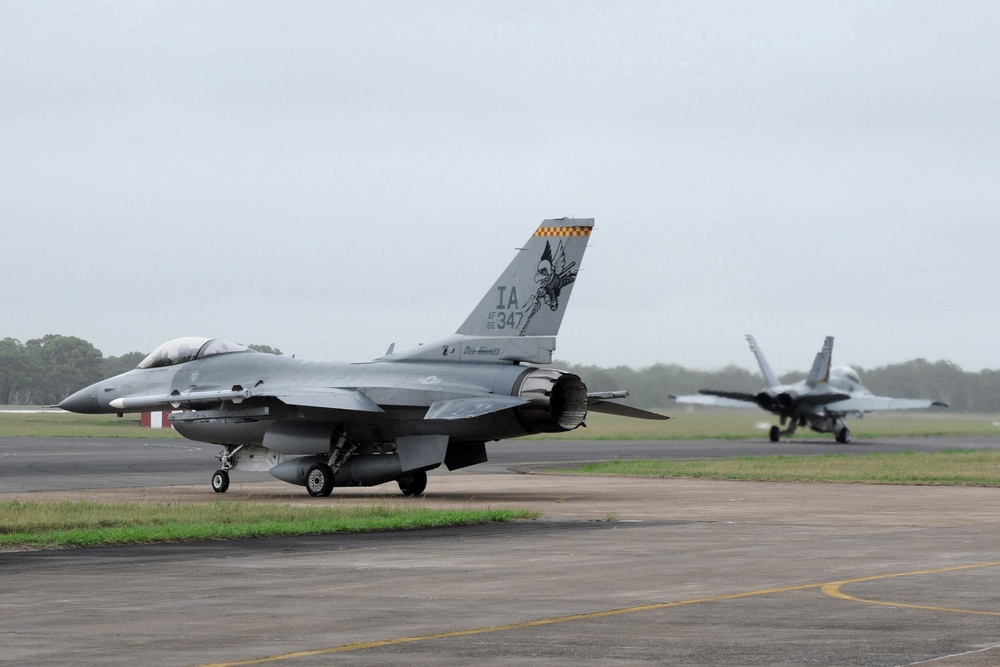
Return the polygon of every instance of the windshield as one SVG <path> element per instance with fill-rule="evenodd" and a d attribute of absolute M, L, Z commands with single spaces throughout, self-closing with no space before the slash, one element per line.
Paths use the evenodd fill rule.
<path fill-rule="evenodd" d="M 143 359 L 137 367 L 143 369 L 154 368 L 173 365 L 224 353 L 246 351 L 244 346 L 219 339 L 211 339 L 204 337 L 185 337 L 172 340 L 163 344 Z"/>

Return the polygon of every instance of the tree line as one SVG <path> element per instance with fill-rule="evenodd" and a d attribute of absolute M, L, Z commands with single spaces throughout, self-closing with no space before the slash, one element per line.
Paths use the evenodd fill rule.
<path fill-rule="evenodd" d="M 0 404 L 13 405 L 53 405 L 79 389 L 104 379 L 136 368 L 148 353 L 133 351 L 118 357 L 104 357 L 100 350 L 87 341 L 77 337 L 50 334 L 43 337 L 22 342 L 10 337 L 0 340 Z M 280 355 L 281 351 L 265 345 L 248 345 L 251 349 Z"/>
<path fill-rule="evenodd" d="M 49 335 L 24 342 L 11 338 L 0 339 L 0 405 L 52 405 L 83 387 L 135 368 L 147 353 L 135 351 L 118 357 L 106 357 L 90 343 L 76 336 Z M 914 360 L 870 369 L 857 368 L 865 386 L 874 393 L 888 396 L 937 400 L 947 403 L 953 410 L 971 412 L 1000 412 L 1000 370 L 967 372 L 949 361 Z M 711 371 L 688 369 L 675 364 L 659 364 L 639 369 L 623 366 L 605 368 L 596 366 L 561 363 L 553 366 L 581 375 L 591 391 L 629 390 L 634 405 L 649 408 L 665 408 L 672 404 L 672 396 L 697 393 L 701 388 L 753 392 L 763 389 L 764 383 L 759 375 L 737 366 Z M 251 349 L 280 355 L 281 351 L 265 345 L 248 345 Z M 781 382 L 794 382 L 805 378 L 804 372 L 781 376 Z"/>

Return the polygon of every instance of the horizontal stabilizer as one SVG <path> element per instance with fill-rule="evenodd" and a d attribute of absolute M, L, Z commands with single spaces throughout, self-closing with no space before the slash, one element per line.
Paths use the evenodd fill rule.
<path fill-rule="evenodd" d="M 492 395 L 488 396 L 438 400 L 432 403 L 424 418 L 426 420 L 447 420 L 468 419 L 521 406 L 529 403 L 530 399 L 514 396 L 505 396 Z"/>
<path fill-rule="evenodd" d="M 595 398 L 588 397 L 588 408 L 590 412 L 601 413 L 631 418 L 651 420 L 667 420 L 671 417 L 642 409 L 618 403 L 611 402 Z"/>

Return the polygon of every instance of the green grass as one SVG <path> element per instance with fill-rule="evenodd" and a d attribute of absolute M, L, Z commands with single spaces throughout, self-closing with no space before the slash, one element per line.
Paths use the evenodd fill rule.
<path fill-rule="evenodd" d="M 530 436 L 537 439 L 606 440 L 755 439 L 766 437 L 768 431 L 758 426 L 778 423 L 774 416 L 759 410 L 732 410 L 695 408 L 676 405 L 659 411 L 672 417 L 669 421 L 653 421 L 632 419 L 596 413 L 588 415 L 586 427 L 564 433 Z M 80 437 L 164 439 L 181 439 L 172 428 L 152 429 L 138 426 L 139 414 L 130 414 L 122 418 L 111 415 L 81 415 L 69 413 L 23 414 L 4 412 L 0 408 L 0 437 Z M 1000 415 L 954 413 L 947 410 L 916 411 L 871 413 L 862 419 L 849 418 L 847 422 L 855 438 L 922 436 L 1000 435 Z M 831 434 L 817 434 L 805 427 L 796 432 L 795 438 L 833 439 Z"/>
<path fill-rule="evenodd" d="M 130 414 L 121 419 L 114 415 L 86 415 L 64 412 L 52 412 L 27 414 L 7 412 L 0 409 L 0 437 L 70 437 L 172 439 L 181 439 L 180 435 L 170 428 L 153 429 L 139 426 L 139 414 Z"/>
<path fill-rule="evenodd" d="M 0 550 L 18 547 L 49 547 L 119 545 L 157 542 L 316 534 L 371 532 L 488 523 L 537 518 L 539 513 L 517 510 L 441 510 L 418 507 L 404 508 L 385 506 L 339 506 L 316 508 L 274 504 L 241 503 L 189 504 L 137 504 L 81 502 L 31 502 L 14 501 L 0 503 Z"/>
<path fill-rule="evenodd" d="M 618 461 L 589 465 L 570 470 L 549 471 L 554 473 L 663 478 L 694 478 L 728 480 L 888 484 L 971 486 L 1000 487 L 1000 450 L 971 450 L 962 451 L 849 454 L 834 454 L 822 456 L 788 456 L 709 459 Z"/>

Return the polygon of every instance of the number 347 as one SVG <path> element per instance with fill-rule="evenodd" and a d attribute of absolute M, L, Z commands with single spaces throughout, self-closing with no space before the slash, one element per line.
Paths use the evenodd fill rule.
<path fill-rule="evenodd" d="M 489 314 L 489 320 L 487 323 L 487 329 L 516 329 L 520 324 L 524 317 L 524 313 L 519 311 L 507 314 L 500 312 L 494 311 Z"/>

